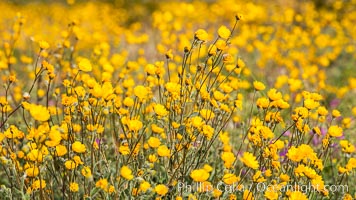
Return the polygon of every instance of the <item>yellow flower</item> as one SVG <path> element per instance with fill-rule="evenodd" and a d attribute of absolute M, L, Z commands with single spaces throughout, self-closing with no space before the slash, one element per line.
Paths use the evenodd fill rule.
<path fill-rule="evenodd" d="M 172 60 L 173 58 L 173 56 L 172 49 L 169 49 L 166 53 L 165 55 L 167 59 L 168 59 Z"/>
<path fill-rule="evenodd" d="M 254 200 L 254 198 L 253 193 L 248 190 L 244 190 L 243 196 L 243 200 Z"/>
<path fill-rule="evenodd" d="M 228 173 L 223 176 L 223 180 L 225 184 L 231 185 L 239 181 L 241 181 L 239 180 L 241 179 L 234 174 Z"/>
<path fill-rule="evenodd" d="M 146 68 L 144 69 L 147 74 L 150 75 L 155 75 L 156 70 L 156 66 L 152 64 L 148 64 L 144 67 Z"/>
<path fill-rule="evenodd" d="M 63 145 L 57 145 L 56 148 L 56 156 L 60 156 L 59 157 L 66 155 L 68 151 L 67 152 L 67 147 Z"/>
<path fill-rule="evenodd" d="M 215 116 L 215 114 L 210 110 L 206 109 L 202 109 L 200 112 L 200 114 L 205 120 L 209 120 L 214 118 Z"/>
<path fill-rule="evenodd" d="M 83 60 L 82 58 L 78 64 L 79 70 L 86 72 L 88 72 L 92 71 L 92 66 L 89 60 L 85 58 L 83 58 Z"/>
<path fill-rule="evenodd" d="M 152 124 L 151 127 L 153 132 L 159 134 L 160 134 L 164 132 L 164 129 L 160 127 L 155 124 Z"/>
<path fill-rule="evenodd" d="M 148 158 L 149 162 L 153 163 L 157 161 L 159 159 L 154 155 L 152 154 L 148 156 Z"/>
<path fill-rule="evenodd" d="M 148 96 L 148 89 L 145 87 L 141 85 L 139 85 L 134 88 L 134 92 L 135 96 L 139 98 L 140 101 L 146 100 Z"/>
<path fill-rule="evenodd" d="M 217 48 L 216 45 L 210 45 L 208 49 L 208 52 L 209 56 L 213 56 L 216 55 Z"/>
<path fill-rule="evenodd" d="M 73 159 L 76 164 L 76 165 L 83 164 L 84 164 L 80 157 L 78 156 L 74 156 Z"/>
<path fill-rule="evenodd" d="M 350 158 L 346 166 L 346 168 L 352 170 L 350 169 L 355 169 L 356 167 L 356 158 Z"/>
<path fill-rule="evenodd" d="M 220 189 L 214 189 L 212 193 L 213 195 L 213 197 L 217 198 L 221 196 L 222 194 L 222 190 Z"/>
<path fill-rule="evenodd" d="M 154 190 L 155 190 L 156 193 L 162 196 L 163 196 L 168 193 L 168 187 L 162 184 L 160 184 L 156 186 Z"/>
<path fill-rule="evenodd" d="M 40 48 L 44 50 L 48 49 L 50 47 L 49 43 L 43 40 L 42 39 L 39 43 Z"/>
<path fill-rule="evenodd" d="M 274 134 L 270 128 L 266 126 L 258 126 L 259 132 L 262 137 L 262 138 L 266 139 L 270 139 L 274 137 Z"/>
<path fill-rule="evenodd" d="M 203 127 L 202 131 L 204 136 L 208 138 L 209 141 L 212 137 L 214 133 L 214 128 L 213 128 L 209 125 L 203 125 Z"/>
<path fill-rule="evenodd" d="M 326 116 L 328 114 L 328 110 L 323 106 L 319 106 L 321 107 L 317 107 L 319 108 L 317 109 L 318 115 L 322 116 Z"/>
<path fill-rule="evenodd" d="M 304 107 L 305 107 L 310 110 L 313 109 L 317 108 L 320 104 L 318 104 L 320 103 L 312 99 L 307 99 L 305 100 L 304 101 Z"/>
<path fill-rule="evenodd" d="M 354 106 L 351 110 L 353 115 L 356 116 L 356 106 Z"/>
<path fill-rule="evenodd" d="M 140 191 L 144 193 L 151 187 L 150 183 L 146 181 L 144 181 L 140 184 L 139 189 Z"/>
<path fill-rule="evenodd" d="M 277 200 L 278 198 L 278 193 L 272 189 L 273 190 L 269 190 L 267 189 L 264 194 L 264 197 L 266 197 L 266 199 L 271 200 Z"/>
<path fill-rule="evenodd" d="M 202 41 L 206 41 L 208 38 L 208 34 L 205 30 L 201 29 L 198 29 L 195 33 L 195 39 Z"/>
<path fill-rule="evenodd" d="M 91 170 L 88 166 L 84 166 L 81 171 L 81 173 L 84 177 L 89 178 L 93 177 L 92 176 Z"/>
<path fill-rule="evenodd" d="M 78 141 L 77 141 L 73 143 L 72 146 L 72 150 L 77 153 L 84 153 L 86 150 L 86 146 L 80 142 Z"/>
<path fill-rule="evenodd" d="M 227 45 L 225 40 L 219 39 L 218 39 L 215 44 L 214 46 L 216 47 L 216 50 L 223 51 L 227 49 Z M 229 66 L 234 68 L 233 69 L 236 67 L 232 65 Z"/>
<path fill-rule="evenodd" d="M 246 165 L 246 166 L 251 168 L 253 169 L 257 169 L 259 167 L 259 163 L 257 162 L 256 158 L 253 154 L 248 152 L 244 152 L 243 157 L 239 159 Z"/>
<path fill-rule="evenodd" d="M 59 145 L 59 144 L 62 139 L 62 137 L 59 131 L 58 130 L 58 126 L 53 126 L 51 129 L 51 130 L 49 134 L 49 139 L 51 140 L 46 141 L 45 144 L 49 147 L 55 147 L 55 146 Z"/>
<path fill-rule="evenodd" d="M 268 99 L 264 97 L 260 97 L 262 98 L 258 98 L 256 102 L 258 108 L 267 109 L 270 104 L 269 99 Z"/>
<path fill-rule="evenodd" d="M 321 131 L 319 127 L 314 127 L 312 130 L 314 134 L 316 134 L 320 136 L 321 135 Z"/>
<path fill-rule="evenodd" d="M 134 104 L 134 100 L 132 98 L 128 97 L 126 97 L 123 102 L 124 105 L 128 107 L 132 107 Z"/>
<path fill-rule="evenodd" d="M 202 182 L 206 181 L 209 177 L 210 176 L 208 172 L 206 170 L 202 169 L 196 169 L 198 170 L 194 170 L 190 173 L 190 177 L 196 182 Z"/>
<path fill-rule="evenodd" d="M 165 87 L 168 92 L 172 94 L 178 94 L 180 91 L 180 84 L 173 82 L 169 82 L 165 84 Z"/>
<path fill-rule="evenodd" d="M 223 57 L 223 62 L 229 64 L 233 63 L 234 59 L 232 55 L 227 53 L 228 54 L 224 54 Z"/>
<path fill-rule="evenodd" d="M 98 188 L 100 188 L 104 190 L 106 190 L 107 186 L 108 186 L 108 182 L 106 178 L 101 178 L 103 179 L 99 179 L 96 183 L 95 186 Z"/>
<path fill-rule="evenodd" d="M 43 154 L 38 149 L 34 149 L 32 150 L 31 150 L 29 154 L 28 153 L 27 157 L 29 160 L 34 161 L 42 162 L 43 158 Z"/>
<path fill-rule="evenodd" d="M 163 117 L 169 114 L 168 113 L 168 112 L 164 106 L 160 104 L 156 104 L 154 107 L 154 110 L 157 115 L 161 117 Z"/>
<path fill-rule="evenodd" d="M 265 85 L 261 82 L 257 81 L 254 81 L 253 83 L 255 90 L 260 91 L 265 89 Z"/>
<path fill-rule="evenodd" d="M 24 137 L 24 133 L 18 129 L 15 125 L 10 125 L 10 127 L 3 133 L 5 134 L 0 134 L 3 136 L 0 136 L 0 140 L 1 142 L 4 138 L 4 136 L 7 138 L 12 139 L 16 138 L 20 139 Z"/>
<path fill-rule="evenodd" d="M 214 91 L 213 95 L 214 97 L 217 101 L 221 101 L 225 99 L 225 98 L 224 94 L 218 91 Z"/>
<path fill-rule="evenodd" d="M 345 118 L 343 118 L 342 123 L 342 127 L 345 128 L 350 128 L 352 119 L 349 117 Z"/>
<path fill-rule="evenodd" d="M 41 105 L 31 105 L 30 108 L 30 113 L 33 118 L 38 121 L 42 121 L 43 122 L 49 120 L 50 116 L 50 114 L 47 108 Z"/>
<path fill-rule="evenodd" d="M 316 154 L 312 148 L 309 145 L 303 144 L 298 147 L 293 146 L 288 150 L 287 157 L 291 160 L 297 162 L 299 162 L 304 159 L 316 160 L 317 158 Z"/>
<path fill-rule="evenodd" d="M 269 169 L 268 168 L 265 172 L 265 176 L 267 177 L 271 177 L 272 175 L 272 171 Z"/>
<path fill-rule="evenodd" d="M 339 111 L 335 109 L 333 110 L 332 111 L 332 116 L 335 118 L 337 118 L 341 116 L 341 115 L 340 111 Z"/>
<path fill-rule="evenodd" d="M 159 147 L 161 143 L 159 139 L 159 138 L 154 137 L 150 137 L 147 142 L 150 147 L 155 148 Z"/>
<path fill-rule="evenodd" d="M 203 166 L 203 169 L 208 172 L 211 172 L 213 169 L 210 165 L 206 164 Z"/>
<path fill-rule="evenodd" d="M 27 176 L 31 177 L 35 177 L 39 174 L 39 170 L 38 167 L 29 167 L 31 168 L 27 168 L 25 171 Z"/>
<path fill-rule="evenodd" d="M 219 37 L 223 38 L 224 39 L 230 38 L 228 37 L 231 35 L 231 31 L 225 26 L 224 25 L 222 26 L 218 29 L 218 33 Z"/>
<path fill-rule="evenodd" d="M 110 195 L 112 193 L 115 192 L 115 187 L 112 185 L 110 185 L 108 191 Z"/>
<path fill-rule="evenodd" d="M 338 168 L 338 172 L 341 174 L 348 173 L 349 171 L 349 170 L 343 167 L 339 166 Z"/>
<path fill-rule="evenodd" d="M 130 153 L 130 149 L 128 145 L 121 145 L 119 148 L 119 152 L 123 155 L 128 155 Z"/>
<path fill-rule="evenodd" d="M 351 153 L 355 152 L 355 146 L 347 140 L 341 140 L 340 143 L 341 148 L 342 146 L 342 151 L 346 153 Z"/>
<path fill-rule="evenodd" d="M 282 94 L 280 92 L 276 92 L 278 91 L 274 88 L 273 88 L 269 90 L 267 94 L 268 96 L 271 101 L 275 101 L 281 99 L 282 99 Z"/>
<path fill-rule="evenodd" d="M 306 195 L 303 193 L 299 191 L 294 191 L 290 193 L 288 200 L 306 200 L 308 199 Z"/>
<path fill-rule="evenodd" d="M 262 176 L 262 172 L 258 170 L 259 171 L 255 171 L 257 172 L 253 175 L 252 180 L 255 182 L 260 183 L 266 181 L 266 179 Z"/>
<path fill-rule="evenodd" d="M 128 180 L 132 180 L 134 177 L 132 174 L 132 170 L 128 167 L 126 166 L 122 166 L 124 167 L 121 167 L 120 171 L 120 175 L 126 179 Z"/>
<path fill-rule="evenodd" d="M 332 137 L 341 137 L 342 135 L 342 131 L 343 131 L 341 127 L 334 125 L 332 126 L 330 126 L 328 130 L 328 134 Z"/>
<path fill-rule="evenodd" d="M 33 182 L 32 186 L 31 186 L 33 190 L 37 190 L 41 188 L 42 189 L 44 189 L 46 187 L 46 183 L 45 180 L 37 180 Z"/>
<path fill-rule="evenodd" d="M 343 198 L 343 200 L 351 200 L 354 198 L 349 194 L 345 194 Z M 355 195 L 355 197 L 356 197 L 356 196 Z"/>
<path fill-rule="evenodd" d="M 138 193 L 138 189 L 136 187 L 132 189 L 131 195 L 133 196 L 137 196 Z"/>
<path fill-rule="evenodd" d="M 281 181 L 284 182 L 289 182 L 290 178 L 287 174 L 281 174 L 280 177 Z"/>
<path fill-rule="evenodd" d="M 71 182 L 69 188 L 71 192 L 78 192 L 79 188 L 79 187 L 78 183 L 74 182 Z"/>
<path fill-rule="evenodd" d="M 65 163 L 65 167 L 69 170 L 71 170 L 75 168 L 76 168 L 77 164 L 72 160 L 67 160 Z"/>
<path fill-rule="evenodd" d="M 143 123 L 139 120 L 135 119 L 133 120 L 129 120 L 127 125 L 128 125 L 129 130 L 132 131 L 136 132 L 140 130 L 143 126 Z"/>
<path fill-rule="evenodd" d="M 304 118 L 308 117 L 309 113 L 308 109 L 304 107 L 298 107 L 294 109 L 294 114 L 292 115 L 292 119 L 296 122 L 300 119 L 306 119 Z"/>
<path fill-rule="evenodd" d="M 242 59 L 238 58 L 237 63 L 237 67 L 241 69 L 245 67 L 246 66 L 244 61 Z"/>
<path fill-rule="evenodd" d="M 205 123 L 202 118 L 198 116 L 195 116 L 191 118 L 192 126 L 198 129 L 200 129 Z"/>
<path fill-rule="evenodd" d="M 158 147 L 157 152 L 159 156 L 164 157 L 169 157 L 170 155 L 170 151 L 167 146 L 163 145 L 162 145 Z"/>
<path fill-rule="evenodd" d="M 231 168 L 232 166 L 232 165 L 236 159 L 235 155 L 231 152 L 223 152 L 221 156 L 221 158 L 224 162 L 225 167 L 227 168 Z"/>

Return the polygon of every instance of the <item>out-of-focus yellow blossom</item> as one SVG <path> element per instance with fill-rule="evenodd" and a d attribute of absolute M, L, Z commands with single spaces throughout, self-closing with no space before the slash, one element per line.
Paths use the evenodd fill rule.
<path fill-rule="evenodd" d="M 149 182 L 145 181 L 143 181 L 140 185 L 139 189 L 141 193 L 142 192 L 145 193 L 151 186 L 151 184 Z"/>
<path fill-rule="evenodd" d="M 92 71 L 92 65 L 90 61 L 88 59 L 84 58 L 83 59 L 82 58 L 78 64 L 78 67 L 81 71 L 88 72 Z"/>
<path fill-rule="evenodd" d="M 150 147 L 154 148 L 158 148 L 159 147 L 161 143 L 159 139 L 159 138 L 154 137 L 150 137 L 147 142 Z"/>
<path fill-rule="evenodd" d="M 42 39 L 39 43 L 40 48 L 44 50 L 48 49 L 50 47 L 49 43 L 43 40 Z"/>
<path fill-rule="evenodd" d="M 68 160 L 65 162 L 65 166 L 68 170 L 72 170 L 77 167 L 77 164 L 72 160 Z"/>
<path fill-rule="evenodd" d="M 146 100 L 148 96 L 148 92 L 147 88 L 141 85 L 138 86 L 137 85 L 134 89 L 134 92 L 135 96 L 139 98 L 140 101 Z"/>
<path fill-rule="evenodd" d="M 50 116 L 50 114 L 47 108 L 41 105 L 31 105 L 29 110 L 32 117 L 36 120 L 43 122 L 49 120 Z"/>
<path fill-rule="evenodd" d="M 72 146 L 72 150 L 77 153 L 84 153 L 86 150 L 86 146 L 80 142 L 78 141 L 77 141 L 73 143 Z"/>
<path fill-rule="evenodd" d="M 136 132 L 140 130 L 143 126 L 142 122 L 141 121 L 137 119 L 132 119 L 134 120 L 129 120 L 127 125 L 128 125 L 129 130 L 132 131 Z"/>
<path fill-rule="evenodd" d="M 230 37 L 231 33 L 231 32 L 226 26 L 222 26 L 218 29 L 218 33 L 219 37 L 224 38 L 222 39 L 226 39 Z"/>
<path fill-rule="evenodd" d="M 231 185 L 238 182 L 240 180 L 239 176 L 238 178 L 235 174 L 226 173 L 228 174 L 226 174 L 223 176 L 223 180 L 225 184 Z"/>
<path fill-rule="evenodd" d="M 167 146 L 163 145 L 162 145 L 158 147 L 157 152 L 159 156 L 164 157 L 169 157 L 170 155 L 170 151 Z"/>
<path fill-rule="evenodd" d="M 159 195 L 163 196 L 167 194 L 168 192 L 168 187 L 162 184 L 158 184 L 160 185 L 157 185 L 154 189 L 155 192 Z"/>
<path fill-rule="evenodd" d="M 195 36 L 194 37 L 199 40 L 204 41 L 206 41 L 208 38 L 208 33 L 203 29 L 199 29 L 195 32 Z"/>
<path fill-rule="evenodd" d="M 160 104 L 156 104 L 154 107 L 154 110 L 157 115 L 161 117 L 163 117 L 169 114 L 168 113 L 168 112 L 164 106 Z"/>
<path fill-rule="evenodd" d="M 132 170 L 128 167 L 126 166 L 122 166 L 120 170 L 120 175 L 126 179 L 128 180 L 132 180 L 134 177 L 132 174 Z"/>
<path fill-rule="evenodd" d="M 79 191 L 79 187 L 78 183 L 74 182 L 71 182 L 69 188 L 71 192 L 78 192 Z"/>
<path fill-rule="evenodd" d="M 81 173 L 84 177 L 89 178 L 93 177 L 92 176 L 91 170 L 88 166 L 84 166 L 81 171 Z"/>
<path fill-rule="evenodd" d="M 190 173 L 190 177 L 196 182 L 202 182 L 206 181 L 209 177 L 210 175 L 206 170 L 202 169 L 196 169 L 198 170 L 194 170 Z"/>
<path fill-rule="evenodd" d="M 346 153 L 351 153 L 355 152 L 355 146 L 347 140 L 340 140 L 340 146 L 342 147 L 342 151 Z"/>
<path fill-rule="evenodd" d="M 328 134 L 333 137 L 341 137 L 343 133 L 343 131 L 341 127 L 334 125 L 332 126 L 330 126 L 328 130 Z"/>
<path fill-rule="evenodd" d="M 42 179 L 40 180 L 35 180 L 32 184 L 32 188 L 33 190 L 44 189 L 46 187 L 46 183 L 44 179 L 43 181 Z"/>
<path fill-rule="evenodd" d="M 253 154 L 248 152 L 244 152 L 243 157 L 239 159 L 246 165 L 246 166 L 251 168 L 253 169 L 257 169 L 259 167 L 259 163 L 257 162 L 256 158 Z"/>
<path fill-rule="evenodd" d="M 265 89 L 265 86 L 262 82 L 256 81 L 253 82 L 254 88 L 258 91 L 260 91 Z"/>
<path fill-rule="evenodd" d="M 207 109 L 203 109 L 200 111 L 200 115 L 206 120 L 210 120 L 214 118 L 215 116 L 215 115 L 211 110 Z"/>

